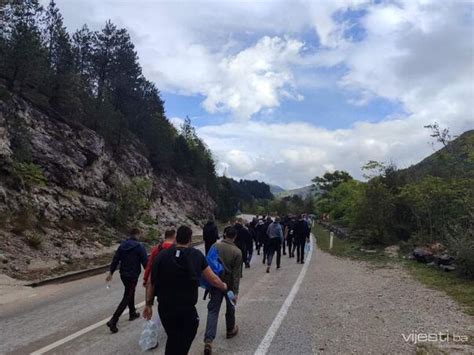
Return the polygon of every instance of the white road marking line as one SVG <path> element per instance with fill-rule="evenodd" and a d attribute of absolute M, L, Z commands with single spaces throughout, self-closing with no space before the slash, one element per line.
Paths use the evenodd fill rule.
<path fill-rule="evenodd" d="M 29 355 L 40 355 L 45 353 L 64 344 L 77 338 L 97 328 L 106 324 L 110 318 L 105 319 L 100 321 L 96 323 L 78 331 L 70 335 L 51 344 L 33 352 Z M 140 308 L 145 305 L 145 301 L 136 305 L 136 308 Z M 195 249 L 202 250 L 204 248 L 203 244 L 199 244 Z"/>
<path fill-rule="evenodd" d="M 267 352 L 271 344 L 273 339 L 282 323 L 295 297 L 298 292 L 305 275 L 309 266 L 313 252 L 313 238 L 310 238 L 310 252 L 300 273 L 290 292 L 284 302 L 281 308 L 260 344 L 256 350 L 254 355 L 265 355 Z"/>
<path fill-rule="evenodd" d="M 53 343 L 31 353 L 30 355 L 40 355 L 45 353 L 60 346 L 77 338 L 97 328 L 106 324 L 110 318 L 110 317 L 98 322 L 94 324 L 80 330 L 68 336 Z M 142 302 L 138 304 L 137 303 L 136 308 L 140 308 L 145 305 L 145 302 Z"/>

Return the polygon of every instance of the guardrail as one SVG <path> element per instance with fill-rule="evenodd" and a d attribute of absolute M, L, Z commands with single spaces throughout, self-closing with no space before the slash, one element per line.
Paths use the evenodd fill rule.
<path fill-rule="evenodd" d="M 110 266 L 110 263 L 107 264 L 88 269 L 70 272 L 59 276 L 52 277 L 47 279 L 35 281 L 25 285 L 31 287 L 37 287 L 46 285 L 51 284 L 59 284 L 72 281 L 81 279 L 87 277 L 94 276 L 104 272 L 108 270 Z M 204 243 L 201 241 L 199 242 L 193 243 L 193 247 Z"/>
<path fill-rule="evenodd" d="M 350 237 L 349 230 L 350 229 L 346 228 L 335 226 L 327 222 L 319 221 L 318 223 L 324 228 L 334 233 L 335 236 L 340 239 L 346 239 Z"/>

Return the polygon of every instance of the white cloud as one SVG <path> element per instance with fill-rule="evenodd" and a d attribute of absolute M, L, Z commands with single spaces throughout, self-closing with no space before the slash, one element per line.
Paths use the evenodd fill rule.
<path fill-rule="evenodd" d="M 267 182 L 290 188 L 307 185 L 314 176 L 322 175 L 326 170 L 345 169 L 358 178 L 362 178 L 361 167 L 370 160 L 392 161 L 402 168 L 417 162 L 432 152 L 430 132 L 423 128 L 425 121 L 419 118 L 409 119 L 397 119 L 376 123 L 358 123 L 349 129 L 329 130 L 318 128 L 310 124 L 298 122 L 290 123 L 236 122 L 213 126 L 208 126 L 198 129 L 198 133 L 209 145 L 225 168 L 228 175 L 238 178 L 251 179 L 256 177 Z"/>
<path fill-rule="evenodd" d="M 199 92 L 206 96 L 202 106 L 210 113 L 231 111 L 238 118 L 247 119 L 263 109 L 270 109 L 278 106 L 282 97 L 298 100 L 302 97 L 295 92 L 293 82 L 293 77 L 289 66 L 298 59 L 303 43 L 296 40 L 265 36 L 252 47 L 246 48 L 234 56 L 222 58 L 214 71 L 215 79 Z"/>
<path fill-rule="evenodd" d="M 212 113 L 230 112 L 241 120 L 199 128 L 199 132 L 219 159 L 218 168 L 232 176 L 261 179 L 289 187 L 307 184 L 312 177 L 332 169 L 345 169 L 360 177 L 360 166 L 370 159 L 393 160 L 403 167 L 416 162 L 431 152 L 428 133 L 422 126 L 435 121 L 451 128 L 455 134 L 474 127 L 474 44 L 472 38 L 472 3 L 468 1 L 404 0 L 375 2 L 362 0 L 232 1 L 207 2 L 205 7 L 201 1 L 106 1 L 84 0 L 78 8 L 76 0 L 57 0 L 67 22 L 74 27 L 83 22 L 97 25 L 109 18 L 130 30 L 139 53 L 145 74 L 157 83 L 160 89 L 186 95 L 203 95 L 203 108 Z M 385 120 L 378 123 L 359 122 L 341 130 L 326 130 L 307 123 L 267 123 L 244 120 L 261 111 L 270 117 L 284 100 L 303 100 L 304 89 L 327 86 L 326 80 L 338 82 L 342 91 L 352 91 L 351 104 L 367 105 L 375 98 L 382 97 L 400 104 L 408 113 L 404 116 L 379 118 Z M 340 20 L 340 14 L 349 9 L 366 11 L 356 21 L 365 34 L 357 42 L 345 37 L 349 24 Z M 309 30 L 318 36 L 320 46 L 308 52 L 302 37 Z M 326 72 L 334 67 L 345 68 L 344 75 L 335 78 Z M 173 117 L 172 123 L 181 122 Z"/>
<path fill-rule="evenodd" d="M 170 123 L 177 129 L 180 130 L 185 121 L 183 118 L 177 117 L 171 117 L 173 118 L 169 118 Z"/>
<path fill-rule="evenodd" d="M 358 7 L 367 0 L 327 0 L 321 1 L 301 0 L 293 2 L 278 1 L 208 1 L 205 5 L 200 1 L 153 1 L 149 0 L 127 1 L 105 1 L 81 0 L 82 12 L 75 0 L 56 0 L 71 31 L 85 23 L 97 29 L 108 19 L 128 29 L 137 47 L 145 75 L 157 83 L 161 90 L 186 95 L 200 95 L 204 97 L 202 107 L 210 113 L 230 112 L 236 118 L 247 119 L 257 112 L 278 107 L 283 100 L 303 100 L 304 96 L 297 91 L 293 70 L 296 65 L 309 64 L 303 55 L 304 43 L 296 38 L 305 30 L 312 28 L 324 47 L 340 47 L 344 41 L 342 27 L 333 17 L 335 12 Z M 328 52 L 326 62 L 336 60 Z M 41 0 L 46 4 L 48 0 Z"/>

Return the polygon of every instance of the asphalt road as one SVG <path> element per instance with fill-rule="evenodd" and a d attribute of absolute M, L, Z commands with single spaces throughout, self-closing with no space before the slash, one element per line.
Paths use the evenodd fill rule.
<path fill-rule="evenodd" d="M 85 328 L 108 318 L 120 300 L 123 289 L 118 277 L 114 277 L 111 288 L 107 289 L 104 282 L 104 274 L 60 285 L 46 286 L 28 300 L 2 306 L 0 313 L 1 329 L 0 353 L 29 354 Z M 283 258 L 281 269 L 275 270 L 275 260 L 271 274 L 266 274 L 260 256 L 255 255 L 250 269 L 245 269 L 241 285 L 240 299 L 237 308 L 237 321 L 240 326 L 241 332 L 239 336 L 230 340 L 225 340 L 225 323 L 222 317 L 219 323 L 219 329 L 214 348 L 216 353 L 252 353 L 256 350 L 286 298 L 302 269 L 302 265 L 297 264 L 293 259 Z M 138 341 L 144 322 L 141 318 L 131 323 L 125 314 L 119 322 L 119 333 L 111 335 L 105 324 L 48 352 L 48 354 L 133 354 L 139 352 Z M 201 320 L 199 329 L 191 353 L 202 353 L 202 342 L 207 312 L 206 308 L 207 302 L 200 299 L 197 307 Z M 144 289 L 139 286 L 136 298 L 137 304 L 144 300 Z M 166 339 L 164 331 L 160 331 L 160 344 L 164 344 Z M 154 353 L 162 353 L 165 346 L 160 346 Z"/>
<path fill-rule="evenodd" d="M 462 313 L 457 305 L 442 293 L 426 289 L 400 270 L 374 269 L 363 263 L 337 258 L 312 248 L 310 261 L 303 266 L 282 255 L 282 268 L 277 271 L 274 264 L 270 274 L 266 274 L 260 256 L 255 255 L 250 269 L 245 269 L 237 311 L 237 323 L 240 327 L 239 336 L 229 340 L 225 339 L 224 311 L 221 310 L 217 337 L 213 344 L 215 354 L 384 354 L 412 354 L 417 349 L 413 343 L 404 341 L 401 333 L 449 331 L 464 335 L 472 331 L 473 318 Z M 0 306 L 0 354 L 30 354 L 58 341 L 62 342 L 45 354 L 140 354 L 138 342 L 144 322 L 141 318 L 129 323 L 127 315 L 121 317 L 118 334 L 111 334 L 103 322 L 109 318 L 121 298 L 122 286 L 119 279 L 114 278 L 111 290 L 105 289 L 104 274 L 64 284 L 44 286 L 16 302 Z M 207 315 L 206 302 L 200 299 L 197 306 L 201 320 L 198 333 L 191 349 L 191 354 L 203 354 L 203 336 Z M 150 353 L 162 355 L 166 338 L 164 330 L 160 328 L 159 347 Z M 138 287 L 136 303 L 144 301 L 144 288 Z M 69 335 L 93 327 L 83 334 L 68 340 Z"/>

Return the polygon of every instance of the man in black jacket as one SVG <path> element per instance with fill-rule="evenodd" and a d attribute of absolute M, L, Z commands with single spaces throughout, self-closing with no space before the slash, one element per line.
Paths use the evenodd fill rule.
<path fill-rule="evenodd" d="M 139 276 L 141 272 L 141 267 L 145 268 L 147 263 L 147 254 L 145 249 L 142 244 L 138 240 L 140 232 L 137 228 L 131 230 L 129 238 L 122 241 L 113 258 L 110 268 L 110 272 L 106 279 L 107 282 L 111 282 L 113 274 L 119 265 L 120 276 L 125 288 L 122 300 L 107 325 L 112 333 L 118 332 L 117 324 L 120 316 L 128 305 L 129 311 L 129 320 L 131 321 L 140 317 L 140 314 L 136 311 L 135 304 L 135 291 Z"/>
<path fill-rule="evenodd" d="M 305 242 L 309 242 L 310 234 L 310 229 L 303 215 L 299 215 L 298 221 L 296 223 L 294 227 L 295 241 L 297 252 L 297 263 L 304 264 L 304 252 Z"/>
<path fill-rule="evenodd" d="M 217 225 L 216 227 L 214 216 L 209 214 L 207 222 L 203 228 L 203 238 L 205 245 L 205 254 L 207 255 L 209 250 L 214 243 L 219 239 L 219 235 Z"/>
<path fill-rule="evenodd" d="M 248 260 L 247 250 L 251 245 L 253 249 L 252 237 L 250 233 L 245 226 L 242 218 L 238 218 L 234 226 L 237 232 L 237 236 L 234 242 L 237 247 L 241 250 L 243 263 L 248 267 L 250 260 Z"/>
<path fill-rule="evenodd" d="M 266 262 L 266 260 L 269 250 L 269 238 L 267 234 L 268 228 L 273 222 L 272 218 L 269 216 L 267 216 L 265 221 L 262 227 L 262 232 L 264 233 L 260 236 L 262 237 L 261 242 L 263 245 L 263 264 L 267 263 Z"/>
<path fill-rule="evenodd" d="M 296 220 L 294 216 L 290 216 L 290 219 L 286 228 L 286 233 L 285 231 L 286 237 L 286 241 L 288 246 L 289 256 L 290 258 L 294 257 L 294 253 L 296 248 L 296 243 L 295 239 L 294 230 L 296 224 Z"/>

